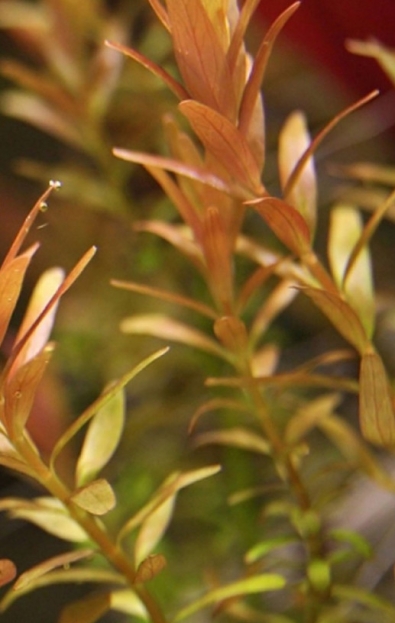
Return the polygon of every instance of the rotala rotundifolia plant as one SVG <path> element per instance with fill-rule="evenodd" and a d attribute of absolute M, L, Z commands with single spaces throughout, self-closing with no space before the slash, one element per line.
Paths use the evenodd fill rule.
<path fill-rule="evenodd" d="M 346 516 L 335 512 L 341 494 L 354 474 L 395 495 L 395 483 L 382 460 L 395 446 L 395 424 L 392 383 L 373 341 L 376 309 L 368 242 L 394 200 L 392 194 L 364 222 L 356 205 L 338 203 L 331 211 L 326 260 L 314 248 L 315 231 L 320 227 L 314 157 L 316 149 L 336 123 L 378 95 L 374 92 L 341 113 L 311 140 L 303 113 L 296 111 L 285 121 L 278 141 L 279 196 L 272 196 L 265 181 L 265 118 L 261 87 L 275 39 L 301 3 L 293 3 L 269 28 L 254 57 L 246 51 L 245 35 L 259 0 L 210 0 L 148 0 L 172 42 L 178 74 L 170 73 L 145 55 L 120 43 L 107 41 L 105 46 L 143 65 L 169 87 L 178 104 L 163 119 L 168 152 L 158 156 L 117 146 L 113 155 L 124 161 L 143 165 L 161 187 L 178 213 L 177 219 L 137 221 L 133 226 L 140 232 L 155 234 L 174 247 L 191 273 L 184 292 L 144 283 L 114 280 L 113 286 L 158 299 L 158 311 L 126 317 L 121 324 L 122 332 L 163 339 L 166 344 L 112 384 L 61 434 L 48 460 L 41 457 L 26 429 L 35 393 L 53 348 L 47 341 L 57 303 L 94 254 L 90 250 L 66 278 L 58 268 L 43 274 L 1 376 L 1 463 L 36 481 L 45 492 L 35 499 L 3 498 L 0 507 L 13 517 L 25 519 L 71 543 L 68 551 L 19 574 L 0 605 L 4 610 L 28 591 L 57 582 L 87 582 L 98 585 L 88 596 L 63 608 L 60 623 L 93 623 L 114 609 L 128 621 L 138 618 L 158 623 L 208 619 L 212 616 L 254 623 L 389 623 L 395 621 L 395 605 L 360 579 L 375 552 L 366 537 L 348 526 Z M 171 341 L 203 352 L 210 362 L 203 404 L 188 405 L 190 438 L 211 457 L 222 447 L 220 466 L 217 460 L 171 473 L 142 507 L 122 522 L 111 520 L 112 512 L 123 507 L 123 499 L 102 473 L 122 439 L 125 417 L 124 386 L 151 363 L 165 355 Z M 232 547 L 216 560 L 217 545 L 205 541 L 207 573 L 194 582 L 172 583 L 172 567 L 194 568 L 194 558 L 177 562 L 177 535 L 170 531 L 179 491 L 208 477 L 211 495 L 224 496 L 222 481 L 230 470 L 247 473 L 228 490 L 229 509 L 248 507 L 239 533 L 237 514 L 222 512 L 219 531 L 232 533 Z M 283 358 L 275 324 L 297 297 L 304 297 L 307 311 L 318 310 L 339 335 L 335 345 L 296 365 Z M 18 254 L 28 227 L 56 183 L 52 182 L 29 216 L 1 268 L 1 336 L 5 334 L 34 247 Z M 86 430 L 74 467 L 72 482 L 65 482 L 57 469 L 59 457 L 82 429 Z M 1 569 L 4 582 L 12 581 L 17 573 L 13 561 L 3 560 Z M 179 311 L 181 318 L 163 312 L 163 302 Z M 359 427 L 347 411 L 357 404 Z M 190 541 L 201 538 L 191 527 Z M 191 287 L 195 273 L 199 286 Z"/>

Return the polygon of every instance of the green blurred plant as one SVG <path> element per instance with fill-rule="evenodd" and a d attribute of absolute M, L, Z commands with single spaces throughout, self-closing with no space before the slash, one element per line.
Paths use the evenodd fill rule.
<path fill-rule="evenodd" d="M 269 28 L 254 58 L 246 51 L 245 36 L 258 0 L 247 0 L 240 9 L 235 0 L 148 0 L 172 43 L 179 76 L 123 43 L 107 41 L 105 51 L 96 48 L 97 36 L 114 37 L 97 3 L 87 3 L 86 14 L 74 2 L 42 2 L 44 11 L 69 11 L 79 22 L 63 38 L 48 43 L 47 60 L 53 64 L 75 106 L 82 91 L 85 104 L 66 119 L 78 136 L 79 148 L 95 161 L 97 144 L 103 145 L 100 130 L 105 107 L 94 89 L 86 89 L 90 71 L 93 31 L 95 59 L 126 55 L 160 77 L 179 101 L 176 112 L 164 116 L 167 155 L 115 148 L 115 164 L 97 147 L 97 165 L 102 183 L 115 178 L 117 192 L 124 194 L 128 163 L 143 164 L 177 209 L 179 221 L 137 220 L 135 230 L 156 234 L 179 251 L 182 262 L 196 271 L 200 285 L 194 289 L 188 281 L 183 292 L 137 282 L 113 281 L 114 286 L 158 300 L 158 312 L 125 317 L 120 326 L 125 333 L 185 344 L 220 362 L 210 365 L 207 388 L 217 388 L 215 396 L 197 406 L 188 429 L 196 445 L 217 458 L 217 445 L 225 450 L 221 455 L 222 473 L 216 460 L 206 466 L 172 472 L 142 507 L 120 521 L 128 502 L 117 496 L 103 472 L 125 435 L 125 385 L 167 350 L 157 350 L 117 381 L 109 384 L 100 397 L 72 422 L 56 443 L 47 462 L 31 439 L 27 426 L 34 397 L 52 350 L 48 342 L 56 302 L 81 273 L 94 251 L 89 251 L 65 279 L 58 269 L 43 274 L 1 377 L 1 463 L 34 479 L 47 493 L 32 500 L 3 498 L 0 508 L 78 546 L 21 574 L 2 601 L 3 610 L 31 590 L 57 582 L 95 582 L 103 588 L 65 607 L 60 622 L 94 623 L 110 610 L 159 623 L 182 621 L 212 605 L 215 615 L 266 623 L 351 623 L 395 620 L 395 605 L 358 584 L 357 571 L 373 553 L 363 534 L 331 519 L 341 489 L 352 475 L 364 475 L 394 495 L 395 483 L 376 454 L 391 453 L 395 443 L 392 381 L 373 342 L 376 317 L 369 240 L 392 203 L 392 194 L 364 223 L 356 206 L 339 204 L 331 210 L 326 264 L 313 246 L 319 222 L 314 153 L 334 125 L 377 95 L 370 94 L 341 113 L 311 140 L 304 115 L 298 111 L 288 117 L 279 136 L 278 165 L 281 197 L 274 197 L 266 189 L 264 108 L 260 90 L 274 42 L 299 5 L 296 1 Z M 198 543 L 186 561 L 177 560 L 177 535 L 170 535 L 175 500 L 181 490 L 212 475 L 210 497 L 225 496 L 221 478 L 238 474 L 230 486 L 229 509 L 247 507 L 240 522 L 227 510 L 218 515 L 226 547 L 234 544 L 234 552 L 223 551 L 217 566 L 215 536 L 210 544 L 189 532 Z M 279 317 L 300 294 L 310 309 L 318 308 L 348 347 L 332 347 L 298 365 L 281 360 L 281 343 L 274 329 Z M 3 337 L 20 292 L 25 270 L 36 247 L 17 254 L 36 215 L 57 183 L 40 198 L 16 239 L 0 271 L 0 290 L 5 310 L 0 317 Z M 42 79 L 33 84 L 31 74 L 19 64 L 6 66 L 7 74 L 39 91 L 41 104 L 56 91 L 56 107 L 61 100 L 58 87 Z M 87 424 L 83 442 L 70 474 L 61 475 L 57 459 Z M 199 547 L 204 547 L 208 572 L 202 587 L 194 576 Z M 359 430 L 350 423 L 344 396 L 358 397 Z M 171 564 L 194 577 L 169 586 L 172 569 L 164 570 L 168 550 Z M 3 583 L 12 581 L 17 573 L 12 561 L 2 560 Z M 358 378 L 339 372 L 348 360 L 359 360 Z M 182 320 L 163 312 L 163 302 L 181 310 Z M 203 423 L 209 413 L 215 413 L 221 424 L 212 429 Z M 84 78 L 74 83 L 69 68 L 84 67 Z M 123 175 L 112 177 L 119 160 Z M 70 36 L 78 36 L 79 45 L 70 47 Z M 203 513 L 208 513 L 212 502 L 204 500 Z M 107 75 L 97 81 L 108 90 Z M 23 16 L 30 5 L 19 3 Z M 41 30 L 34 41 L 43 46 Z"/>

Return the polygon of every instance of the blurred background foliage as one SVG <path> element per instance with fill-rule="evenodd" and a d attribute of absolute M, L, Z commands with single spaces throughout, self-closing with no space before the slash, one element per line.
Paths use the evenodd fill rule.
<path fill-rule="evenodd" d="M 162 240 L 133 230 L 133 225 L 143 218 L 175 219 L 174 210 L 142 168 L 112 157 L 113 146 L 152 152 L 164 152 L 161 117 L 174 106 L 174 98 L 163 84 L 134 62 L 102 44 L 108 39 L 137 49 L 171 72 L 175 72 L 169 38 L 154 18 L 146 0 L 0 0 L 0 131 L 3 145 L 0 154 L 0 191 L 2 206 L 0 249 L 5 251 L 23 216 L 50 179 L 61 179 L 62 187 L 30 236 L 42 244 L 25 295 L 43 269 L 54 264 L 69 268 L 90 245 L 98 245 L 97 257 L 62 303 L 56 329 L 58 345 L 55 365 L 43 391 L 44 401 L 33 418 L 32 431 L 44 449 L 51 446 L 62 424 L 82 411 L 111 379 L 117 377 L 158 346 L 154 339 L 123 336 L 117 326 L 125 314 L 158 310 L 158 302 L 111 287 L 110 279 L 129 279 L 204 297 L 201 283 Z M 270 469 L 265 458 L 250 459 L 242 451 L 215 447 L 195 449 L 187 437 L 188 420 L 202 401 L 210 396 L 203 384 L 204 376 L 220 374 L 217 363 L 198 353 L 174 345 L 168 355 L 144 372 L 128 390 L 129 419 L 117 458 L 110 463 L 108 476 L 123 503 L 113 521 L 120 522 L 142 504 L 157 485 L 176 467 L 226 460 L 228 468 L 221 487 L 210 479 L 183 493 L 165 545 L 167 559 L 177 558 L 177 565 L 168 565 L 175 582 L 184 582 L 186 595 L 195 588 L 195 581 L 207 567 L 205 544 L 210 536 L 212 568 L 226 564 L 228 551 L 242 555 L 256 540 L 248 530 L 253 518 L 259 519 L 259 506 L 254 502 L 228 507 L 225 500 L 233 491 L 255 486 L 260 471 Z M 300 107 L 306 114 L 313 134 L 354 97 L 305 52 L 297 54 L 286 39 L 287 27 L 272 58 L 264 87 L 268 134 L 267 187 L 277 193 L 276 153 L 279 130 L 289 112 Z M 357 192 L 348 177 L 361 178 L 361 170 L 336 169 L 337 178 L 330 174 L 336 167 L 367 159 L 379 164 L 394 161 L 393 136 L 378 135 L 382 108 L 374 103 L 342 124 L 317 152 L 322 218 L 317 240 L 319 255 L 326 252 L 321 246 L 326 238 L 326 209 L 346 182 L 350 198 Z M 321 351 L 334 335 L 300 298 L 287 310 L 276 329 L 288 365 Z M 384 224 L 372 248 L 384 317 L 377 334 L 387 351 L 387 358 L 395 366 L 388 338 L 395 339 L 395 325 L 385 311 L 393 301 L 395 286 L 393 279 L 393 223 Z M 2 538 L 15 559 L 15 535 L 22 534 L 19 565 L 22 569 L 35 562 L 26 556 L 37 531 L 18 524 L 11 529 L 2 519 Z M 38 597 L 34 596 L 37 622 L 54 621 L 48 602 L 54 600 L 53 588 L 41 612 Z M 10 621 L 32 621 L 22 601 L 10 613 Z M 249 38 L 254 51 L 266 25 L 257 19 Z M 4 475 L 8 495 L 21 486 Z M 365 190 L 361 203 L 371 208 L 375 200 Z M 165 591 L 171 604 L 171 583 L 167 574 Z M 43 536 L 39 547 L 58 547 Z M 327 482 L 328 488 L 337 484 L 338 475 L 332 474 Z M 224 425 L 232 423 L 229 413 L 220 416 Z M 164 302 L 163 311 L 172 308 Z"/>

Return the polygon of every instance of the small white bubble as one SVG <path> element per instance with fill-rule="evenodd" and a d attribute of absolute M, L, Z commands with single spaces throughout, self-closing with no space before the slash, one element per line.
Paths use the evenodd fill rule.
<path fill-rule="evenodd" d="M 47 211 L 48 207 L 48 204 L 44 201 L 43 200 L 40 204 L 40 211 L 44 212 Z"/>
<path fill-rule="evenodd" d="M 49 182 L 49 186 L 54 189 L 57 190 L 61 188 L 62 184 L 60 181 L 56 180 L 50 180 Z"/>

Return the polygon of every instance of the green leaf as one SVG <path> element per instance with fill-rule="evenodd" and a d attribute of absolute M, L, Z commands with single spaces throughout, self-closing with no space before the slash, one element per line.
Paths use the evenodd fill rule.
<path fill-rule="evenodd" d="M 104 479 L 98 479 L 85 486 L 78 489 L 70 498 L 72 502 L 84 510 L 94 515 L 104 515 L 115 507 L 116 503 L 115 495 L 109 483 Z"/>
<path fill-rule="evenodd" d="M 284 536 L 274 537 L 266 540 L 262 542 L 258 543 L 249 550 L 248 551 L 245 556 L 245 562 L 248 564 L 252 564 L 258 560 L 264 557 L 268 554 L 277 549 L 280 549 L 290 544 L 294 544 L 298 541 L 295 536 L 290 536 L 282 535 Z"/>
<path fill-rule="evenodd" d="M 360 534 L 354 531 L 341 528 L 337 528 L 330 531 L 329 536 L 334 539 L 340 543 L 344 543 L 350 546 L 356 552 L 361 556 L 366 559 L 371 558 L 374 552 L 370 543 Z"/>
<path fill-rule="evenodd" d="M 364 437 L 370 442 L 384 447 L 391 448 L 395 447 L 395 417 L 389 384 L 383 363 L 379 355 L 374 350 L 363 354 L 361 362 L 360 375 L 359 379 L 360 383 L 360 397 L 359 414 L 361 430 Z"/>
<path fill-rule="evenodd" d="M 13 587 L 13 590 L 23 590 L 42 576 L 60 567 L 66 568 L 73 563 L 90 557 L 94 554 L 94 550 L 88 549 L 83 549 L 64 553 L 46 560 L 31 568 L 19 576 Z"/>
<path fill-rule="evenodd" d="M 165 532 L 171 519 L 173 513 L 176 496 L 176 491 L 173 495 L 167 498 L 149 514 L 147 518 L 143 522 L 136 540 L 134 552 L 136 566 L 142 564 L 143 562 L 156 546 L 161 539 Z M 142 575 L 144 573 L 142 569 Z"/>
<path fill-rule="evenodd" d="M 110 594 L 108 593 L 100 593 L 86 596 L 82 599 L 69 604 L 63 609 L 58 623 L 96 623 L 103 615 L 109 611 L 111 603 Z"/>
<path fill-rule="evenodd" d="M 66 431 L 57 442 L 51 456 L 51 467 L 53 467 L 56 460 L 60 453 L 71 439 L 79 432 L 81 428 L 95 416 L 98 411 L 105 408 L 108 402 L 111 402 L 121 389 L 138 374 L 154 361 L 163 355 L 168 352 L 168 348 L 162 348 L 145 358 L 130 371 L 124 375 L 118 380 L 108 386 L 104 393 L 90 405 Z"/>
<path fill-rule="evenodd" d="M 0 559 L 0 586 L 4 586 L 10 582 L 15 578 L 17 574 L 17 570 L 15 565 L 12 560 L 6 559 Z"/>
<path fill-rule="evenodd" d="M 379 618 L 375 619 L 381 623 L 392 623 L 395 619 L 395 608 L 393 604 L 379 595 L 373 593 L 369 590 L 355 586 L 335 584 L 332 588 L 332 595 L 337 600 L 348 603 L 351 605 L 357 603 L 374 612 Z"/>
<path fill-rule="evenodd" d="M 97 411 L 91 422 L 84 439 L 83 445 L 77 462 L 76 471 L 76 482 L 78 486 L 82 486 L 95 478 L 102 468 L 105 467 L 113 455 L 120 441 L 124 427 L 125 411 L 125 404 L 124 393 L 121 389 Z"/>
<path fill-rule="evenodd" d="M 223 586 L 208 593 L 203 597 L 194 602 L 179 612 L 173 621 L 177 622 L 186 618 L 209 605 L 215 603 L 234 597 L 240 597 L 249 594 L 259 593 L 278 590 L 282 589 L 285 585 L 285 579 L 281 576 L 277 574 L 261 574 L 263 575 L 252 576 L 248 578 Z"/>
<path fill-rule="evenodd" d="M 118 535 L 118 542 L 123 539 L 132 531 L 148 519 L 150 515 L 156 511 L 166 500 L 171 499 L 182 489 L 194 483 L 216 474 L 220 471 L 221 467 L 217 465 L 214 465 L 186 472 L 176 472 L 168 477 L 152 497 L 150 501 L 139 510 L 136 514 L 131 517 L 121 529 Z"/>
<path fill-rule="evenodd" d="M 330 566 L 326 560 L 318 559 L 313 559 L 309 564 L 307 568 L 307 575 L 310 582 L 314 589 L 319 592 L 323 592 L 327 591 L 331 583 L 331 570 Z"/>

